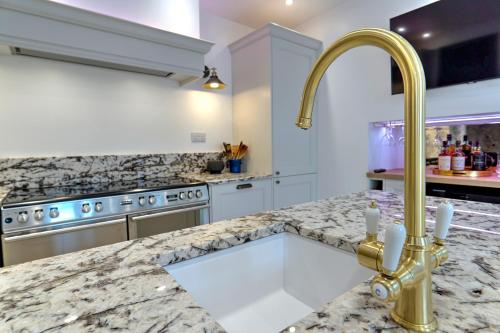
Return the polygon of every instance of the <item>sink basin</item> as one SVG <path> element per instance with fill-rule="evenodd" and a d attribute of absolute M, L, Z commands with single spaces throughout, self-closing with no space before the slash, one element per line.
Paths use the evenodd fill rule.
<path fill-rule="evenodd" d="M 373 272 L 360 266 L 354 255 L 316 241 L 288 233 L 282 233 L 200 257 L 164 267 L 196 300 L 202 306 L 215 318 L 224 329 L 230 333 L 248 332 L 275 333 L 281 331 L 336 297 L 372 276 Z"/>

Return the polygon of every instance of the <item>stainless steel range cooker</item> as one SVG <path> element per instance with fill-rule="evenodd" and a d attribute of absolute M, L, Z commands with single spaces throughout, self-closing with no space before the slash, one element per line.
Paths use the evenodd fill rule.
<path fill-rule="evenodd" d="M 4 200 L 1 207 L 2 231 L 1 241 L 3 262 L 5 266 L 113 243 L 181 229 L 203 224 L 209 223 L 209 192 L 206 184 L 179 177 L 103 184 L 89 187 L 85 186 L 59 187 L 35 189 L 21 189 L 11 191 Z"/>

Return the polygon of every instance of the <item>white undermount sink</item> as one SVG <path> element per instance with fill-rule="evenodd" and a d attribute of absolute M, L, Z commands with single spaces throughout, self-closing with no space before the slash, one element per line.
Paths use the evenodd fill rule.
<path fill-rule="evenodd" d="M 258 240 L 176 264 L 165 266 L 165 270 L 173 276 L 219 323 L 229 333 L 249 332 L 274 333 L 281 331 L 331 300 L 369 278 L 373 273 L 358 264 L 354 255 L 313 240 L 287 233 L 277 235 Z"/>

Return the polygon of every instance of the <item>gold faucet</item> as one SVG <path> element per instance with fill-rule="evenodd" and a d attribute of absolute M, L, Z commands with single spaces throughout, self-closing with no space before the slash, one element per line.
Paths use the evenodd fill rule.
<path fill-rule="evenodd" d="M 370 282 L 373 295 L 386 301 L 397 301 L 391 313 L 392 318 L 403 327 L 420 332 L 431 332 L 437 328 L 437 320 L 433 317 L 432 302 L 432 290 L 431 271 L 447 259 L 448 255 L 443 239 L 435 237 L 432 244 L 426 236 L 425 207 L 425 75 L 419 58 L 413 47 L 398 34 L 382 29 L 362 29 L 346 34 L 329 47 L 316 62 L 306 81 L 303 93 L 300 112 L 296 124 L 300 128 L 306 129 L 311 127 L 311 122 L 315 95 L 321 79 L 328 68 L 340 55 L 353 48 L 368 45 L 382 48 L 390 54 L 397 64 L 402 74 L 404 84 L 405 154 L 404 228 L 406 232 L 406 238 L 401 240 L 402 252 L 394 270 L 388 270 L 384 265 L 384 243 L 377 240 L 377 234 L 367 233 L 367 238 L 359 245 L 357 256 L 360 264 L 381 273 Z M 388 253 L 387 242 L 386 238 L 386 250 Z"/>

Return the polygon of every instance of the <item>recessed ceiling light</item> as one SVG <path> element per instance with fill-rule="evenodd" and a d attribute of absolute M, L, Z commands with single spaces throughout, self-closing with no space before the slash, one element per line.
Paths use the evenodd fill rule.
<path fill-rule="evenodd" d="M 294 4 L 294 0 L 285 0 L 285 5 L 288 6 L 292 6 Z"/>
<path fill-rule="evenodd" d="M 406 28 L 404 27 L 399 27 L 398 26 L 397 31 L 402 33 L 405 32 L 406 32 Z"/>
<path fill-rule="evenodd" d="M 429 32 L 425 32 L 427 33 L 423 33 L 422 36 L 423 38 L 427 38 L 431 37 L 431 33 Z"/>

